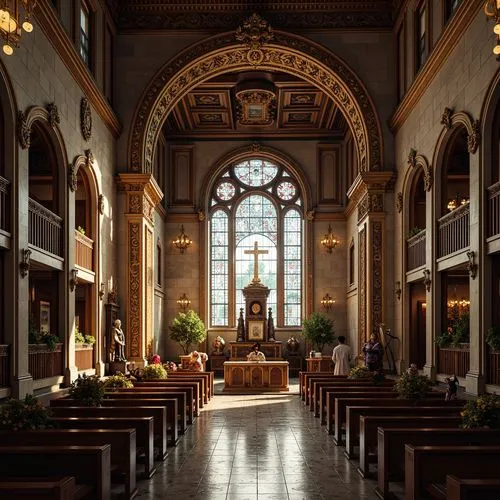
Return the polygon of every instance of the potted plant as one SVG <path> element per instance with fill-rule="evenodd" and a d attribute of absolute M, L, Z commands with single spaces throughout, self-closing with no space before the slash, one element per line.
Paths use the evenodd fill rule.
<path fill-rule="evenodd" d="M 416 402 L 425 397 L 432 385 L 431 380 L 425 375 L 414 375 L 405 371 L 396 382 L 394 389 L 398 394 L 400 398 L 410 399 Z"/>
<path fill-rule="evenodd" d="M 103 381 L 97 376 L 87 376 L 84 373 L 83 376 L 79 375 L 77 379 L 72 384 L 69 393 L 69 398 L 73 399 L 78 403 L 84 406 L 100 406 L 103 399 L 105 390 Z"/>
<path fill-rule="evenodd" d="M 325 345 L 330 344 L 336 339 L 333 328 L 333 321 L 324 314 L 323 313 L 313 312 L 308 319 L 303 320 L 303 329 L 302 333 L 305 338 L 311 342 L 314 350 L 322 353 Z"/>
<path fill-rule="evenodd" d="M 41 429 L 54 427 L 50 420 L 51 413 L 34 395 L 26 395 L 25 400 L 10 399 L 4 404 L 0 406 L 0 429 L 12 431 Z"/>
<path fill-rule="evenodd" d="M 466 429 L 483 427 L 488 428 L 500 428 L 500 396 L 492 394 L 487 394 L 478 397 L 477 399 L 468 401 L 463 411 L 461 412 L 462 422 L 461 426 Z"/>
<path fill-rule="evenodd" d="M 194 311 L 190 310 L 185 313 L 179 313 L 170 326 L 170 338 L 178 343 L 181 347 L 185 355 L 189 354 L 191 345 L 202 342 L 206 337 L 206 332 L 204 323 Z"/>
<path fill-rule="evenodd" d="M 142 379 L 146 380 L 159 379 L 166 379 L 168 375 L 165 369 L 162 364 L 149 364 L 142 369 Z"/>
<path fill-rule="evenodd" d="M 85 229 L 83 227 L 79 226 L 78 226 L 76 230 L 81 234 L 82 234 L 84 237 L 86 232 Z"/>
<path fill-rule="evenodd" d="M 366 366 L 356 366 L 352 368 L 351 368 L 348 375 L 348 378 L 351 379 L 368 378 L 373 376 L 372 372 L 370 372 Z"/>
<path fill-rule="evenodd" d="M 499 326 L 495 326 L 488 329 L 488 330 L 486 338 L 486 342 L 493 351 L 500 351 L 500 328 Z"/>
<path fill-rule="evenodd" d="M 105 390 L 114 390 L 122 388 L 133 388 L 133 382 L 123 374 L 119 372 L 114 375 L 109 377 L 105 380 L 104 385 Z"/>
<path fill-rule="evenodd" d="M 415 236 L 421 232 L 423 231 L 423 229 L 418 227 L 414 227 L 410 229 L 407 236 L 407 239 L 409 239 Z"/>

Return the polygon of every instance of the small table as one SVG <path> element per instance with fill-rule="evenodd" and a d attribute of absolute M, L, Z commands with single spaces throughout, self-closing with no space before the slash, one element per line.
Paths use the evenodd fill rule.
<path fill-rule="evenodd" d="M 334 367 L 332 359 L 330 356 L 321 356 L 323 357 L 306 358 L 307 366 L 307 372 L 333 372 Z"/>
<path fill-rule="evenodd" d="M 289 364 L 285 361 L 228 361 L 224 363 L 224 392 L 247 392 L 251 393 L 268 392 L 282 392 L 289 391 Z"/>

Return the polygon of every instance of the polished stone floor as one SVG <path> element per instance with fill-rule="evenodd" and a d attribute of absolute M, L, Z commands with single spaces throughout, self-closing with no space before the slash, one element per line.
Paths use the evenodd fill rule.
<path fill-rule="evenodd" d="M 140 500 L 197 498 L 211 500 L 258 500 L 375 499 L 375 480 L 362 480 L 356 471 L 357 462 L 350 463 L 345 457 L 343 448 L 336 447 L 319 422 L 303 405 L 297 393 L 258 395 L 216 395 L 203 410 L 176 448 L 171 448 L 167 460 L 159 465 L 154 478 L 138 483 Z"/>

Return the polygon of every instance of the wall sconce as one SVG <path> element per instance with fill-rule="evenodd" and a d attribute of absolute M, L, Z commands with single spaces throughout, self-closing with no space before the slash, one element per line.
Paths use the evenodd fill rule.
<path fill-rule="evenodd" d="M 493 49 L 493 53 L 497 56 L 497 60 L 500 61 L 500 0 L 486 0 L 484 7 L 484 11 L 487 17 L 493 19 L 495 23 L 493 30 L 496 36 L 496 44 Z"/>
<path fill-rule="evenodd" d="M 400 300 L 402 292 L 401 286 L 401 282 L 400 281 L 396 281 L 395 288 L 395 293 L 398 300 Z"/>
<path fill-rule="evenodd" d="M 99 295 L 99 299 L 102 300 L 103 300 L 105 293 L 105 284 L 103 281 L 100 285 L 100 288 L 98 293 Z"/>
<path fill-rule="evenodd" d="M 175 240 L 171 242 L 179 249 L 181 254 L 183 254 L 188 247 L 192 244 L 192 240 L 184 233 L 184 228 L 182 224 L 180 227 L 180 233 Z"/>
<path fill-rule="evenodd" d="M 78 283 L 78 270 L 76 269 L 72 269 L 70 272 L 70 276 L 69 284 L 71 292 L 73 292 L 74 291 L 76 286 Z"/>
<path fill-rule="evenodd" d="M 331 310 L 336 301 L 335 301 L 328 293 L 324 295 L 320 302 L 325 310 L 327 311 Z"/>
<path fill-rule="evenodd" d="M 324 235 L 322 239 L 321 240 L 321 244 L 326 248 L 328 253 L 332 253 L 332 250 L 336 247 L 339 242 L 335 237 L 332 231 L 331 224 L 329 224 L 328 231 L 328 233 Z"/>
<path fill-rule="evenodd" d="M 177 304 L 178 304 L 181 310 L 186 311 L 189 307 L 191 305 L 191 301 L 185 293 L 183 293 L 181 297 L 177 300 Z"/>

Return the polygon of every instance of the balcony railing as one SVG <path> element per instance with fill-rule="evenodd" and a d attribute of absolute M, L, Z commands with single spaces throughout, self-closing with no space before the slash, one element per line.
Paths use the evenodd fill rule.
<path fill-rule="evenodd" d="M 76 254 L 75 257 L 75 261 L 76 265 L 89 270 L 93 270 L 93 240 L 82 234 L 82 233 L 75 229 L 75 238 L 76 242 L 75 249 Z"/>
<path fill-rule="evenodd" d="M 470 349 L 468 344 L 464 344 L 463 347 L 459 347 L 455 348 L 451 347 L 447 348 L 438 348 L 438 372 L 450 375 L 454 374 L 461 377 L 465 377 L 469 369 L 470 359 Z"/>
<path fill-rule="evenodd" d="M 439 257 L 445 256 L 468 247 L 470 243 L 470 232 L 469 228 L 470 210 L 470 204 L 467 203 L 460 206 L 448 214 L 442 217 L 438 220 L 439 236 Z"/>
<path fill-rule="evenodd" d="M 424 230 L 419 233 L 407 239 L 407 272 L 417 268 L 425 265 L 426 259 L 425 251 L 426 249 L 426 231 Z"/>
<path fill-rule="evenodd" d="M 34 380 L 57 376 L 63 375 L 63 344 L 58 343 L 52 352 L 47 345 L 41 344 L 29 344 L 28 354 L 29 371 Z"/>
<path fill-rule="evenodd" d="M 10 184 L 7 180 L 0 176 L 0 230 L 4 231 L 9 232 L 9 188 Z"/>
<path fill-rule="evenodd" d="M 52 254 L 62 257 L 62 244 L 63 224 L 61 218 L 34 200 L 29 197 L 29 243 Z"/>
<path fill-rule="evenodd" d="M 0 345 L 0 387 L 8 387 L 10 384 L 9 361 L 9 345 Z"/>
<path fill-rule="evenodd" d="M 494 236 L 500 234 L 500 182 L 498 182 L 488 188 L 488 237 Z"/>
<path fill-rule="evenodd" d="M 488 379 L 487 381 L 489 384 L 500 385 L 500 351 L 490 351 L 488 359 Z"/>

